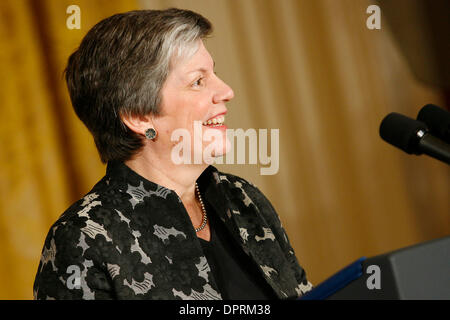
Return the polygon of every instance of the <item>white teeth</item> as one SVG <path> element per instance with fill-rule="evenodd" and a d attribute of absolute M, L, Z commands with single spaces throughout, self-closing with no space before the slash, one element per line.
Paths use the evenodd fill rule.
<path fill-rule="evenodd" d="M 207 126 L 208 125 L 212 125 L 210 124 L 216 125 L 223 124 L 224 120 L 224 116 L 218 116 L 218 117 L 211 119 L 207 121 L 203 122 L 203 125 Z"/>

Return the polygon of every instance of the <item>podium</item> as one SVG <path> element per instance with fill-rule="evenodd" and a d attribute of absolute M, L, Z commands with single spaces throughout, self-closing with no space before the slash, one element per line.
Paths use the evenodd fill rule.
<path fill-rule="evenodd" d="M 425 300 L 440 300 L 445 299 L 450 300 L 450 236 L 426 242 L 369 258 L 362 257 L 323 282 L 299 299 L 302 300 L 320 300 L 324 299 L 333 300 L 414 300 L 418 299 Z"/>

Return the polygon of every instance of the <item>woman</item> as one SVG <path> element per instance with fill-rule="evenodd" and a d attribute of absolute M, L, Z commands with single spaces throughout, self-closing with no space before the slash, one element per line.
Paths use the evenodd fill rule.
<path fill-rule="evenodd" d="M 220 172 L 205 161 L 176 164 L 172 156 L 177 141 L 172 141 L 172 133 L 179 129 L 186 130 L 195 140 L 194 123 L 201 123 L 204 132 L 220 138 L 198 144 L 183 140 L 193 158 L 201 156 L 207 147 L 215 157 L 225 154 L 229 145 L 225 133 L 224 117 L 227 111 L 225 104 L 233 98 L 233 90 L 214 74 L 214 63 L 203 42 L 213 28 L 208 20 L 192 11 L 169 9 L 161 11 L 154 10 L 136 11 L 115 15 L 100 22 L 89 31 L 76 51 L 70 56 L 66 70 L 66 79 L 73 106 L 78 116 L 92 133 L 102 161 L 107 164 L 106 174 L 88 194 L 68 208 L 50 230 L 45 242 L 34 286 L 35 299 L 256 299 L 295 298 L 311 288 L 304 271 L 299 265 L 276 213 L 270 203 L 258 189 L 241 178 Z"/>

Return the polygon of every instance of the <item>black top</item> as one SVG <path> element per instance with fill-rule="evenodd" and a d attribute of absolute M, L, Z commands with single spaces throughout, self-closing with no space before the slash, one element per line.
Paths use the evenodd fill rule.
<path fill-rule="evenodd" d="M 89 193 L 69 207 L 50 229 L 45 241 L 34 285 L 33 293 L 36 299 L 148 299 L 160 300 L 181 299 L 209 299 L 237 298 L 244 294 L 251 298 L 264 296 L 263 282 L 269 286 L 278 299 L 295 298 L 310 289 L 305 273 L 299 264 L 277 215 L 270 203 L 256 187 L 245 180 L 234 175 L 223 173 L 210 165 L 197 180 L 203 198 L 214 210 L 207 208 L 211 212 L 213 231 L 213 253 L 208 255 L 210 261 L 215 266 L 211 268 L 185 207 L 176 192 L 147 180 L 121 162 L 109 162 L 106 174 Z M 220 259 L 225 253 L 232 258 Z M 222 225 L 227 232 L 219 231 Z"/>
<path fill-rule="evenodd" d="M 211 232 L 210 242 L 200 238 L 203 250 L 214 278 L 224 299 L 237 300 L 258 300 L 277 299 L 273 291 L 262 276 L 261 272 L 247 254 L 236 244 L 234 239 L 230 236 L 224 224 L 216 214 L 211 206 L 205 203 L 205 207 L 207 211 Z"/>

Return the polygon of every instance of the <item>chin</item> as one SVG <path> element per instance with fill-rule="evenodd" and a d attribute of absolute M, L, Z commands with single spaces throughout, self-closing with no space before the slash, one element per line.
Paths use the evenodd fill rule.
<path fill-rule="evenodd" d="M 212 146 L 211 144 L 206 147 L 203 152 L 203 159 L 205 163 L 212 164 L 211 161 L 213 161 L 215 157 L 216 158 L 223 156 L 229 152 L 231 148 L 231 144 L 229 140 L 225 137 L 222 141 L 218 142 L 216 141 L 212 142 Z"/>

